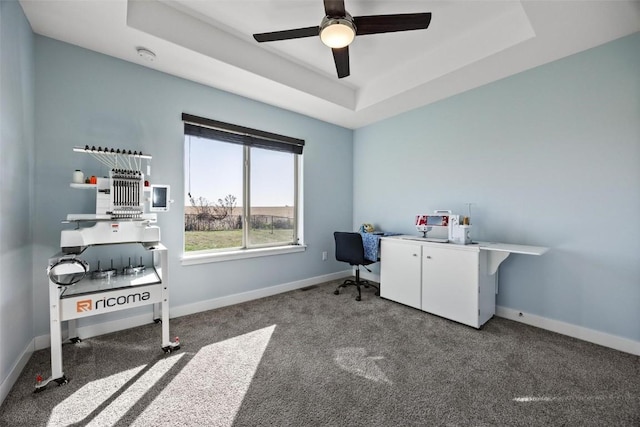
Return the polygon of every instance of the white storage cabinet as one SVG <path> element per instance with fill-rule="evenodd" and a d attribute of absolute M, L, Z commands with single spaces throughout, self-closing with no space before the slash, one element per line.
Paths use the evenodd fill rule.
<path fill-rule="evenodd" d="M 380 291 L 382 297 L 397 302 L 452 320 L 474 327 L 479 328 L 495 314 L 495 296 L 496 282 L 495 275 L 488 274 L 486 251 L 481 251 L 478 245 L 457 245 L 388 238 L 383 238 L 381 242 L 381 268 Z"/>
<path fill-rule="evenodd" d="M 421 281 L 422 245 L 410 244 L 406 241 L 387 239 L 382 238 L 381 241 L 381 247 L 380 296 L 387 299 L 404 304 L 408 306 L 420 309 L 421 305 L 422 286 Z"/>

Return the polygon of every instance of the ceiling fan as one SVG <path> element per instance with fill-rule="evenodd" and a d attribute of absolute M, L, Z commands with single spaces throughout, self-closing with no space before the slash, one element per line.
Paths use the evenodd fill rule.
<path fill-rule="evenodd" d="M 319 26 L 308 27 L 264 33 L 254 34 L 255 41 L 264 42 L 319 36 L 323 43 L 332 49 L 338 77 L 343 78 L 350 75 L 348 46 L 354 40 L 355 36 L 412 30 L 425 29 L 430 25 L 431 13 L 417 13 L 384 15 L 362 16 L 352 17 L 345 9 L 344 0 L 324 0 L 325 15 Z"/>

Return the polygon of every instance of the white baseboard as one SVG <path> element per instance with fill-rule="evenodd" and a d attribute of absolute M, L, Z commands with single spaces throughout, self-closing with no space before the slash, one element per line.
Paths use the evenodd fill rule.
<path fill-rule="evenodd" d="M 350 276 L 352 272 L 348 270 L 287 283 L 270 287 L 212 299 L 196 303 L 183 305 L 170 308 L 170 318 L 174 318 L 241 303 L 274 295 Z M 148 313 L 100 323 L 77 328 L 77 335 L 82 338 L 88 338 L 148 324 L 153 321 L 153 313 Z M 50 347 L 50 334 L 38 336 L 34 338 L 35 349 L 38 350 Z"/>
<path fill-rule="evenodd" d="M 640 342 L 594 330 L 564 322 L 536 315 L 523 312 L 509 308 L 498 306 L 496 308 L 496 316 L 519 322 L 589 342 L 607 347 L 624 352 L 640 356 Z"/>
<path fill-rule="evenodd" d="M 315 277 L 265 288 L 255 290 L 227 296 L 175 307 L 170 310 L 170 317 L 178 317 L 241 303 L 282 293 L 334 280 L 336 280 L 352 275 L 350 270 Z"/>
<path fill-rule="evenodd" d="M 32 340 L 24 349 L 22 353 L 12 368 L 10 369 L 9 374 L 2 382 L 0 385 L 0 404 L 2 404 L 20 375 L 25 366 L 30 358 L 34 350 L 34 344 L 35 340 Z M 35 377 L 34 379 L 34 385 L 35 383 Z"/>

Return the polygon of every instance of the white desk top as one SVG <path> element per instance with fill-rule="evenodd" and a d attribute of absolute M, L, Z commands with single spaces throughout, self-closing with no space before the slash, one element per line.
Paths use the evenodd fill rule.
<path fill-rule="evenodd" d="M 547 247 L 532 246 L 524 245 L 511 244 L 492 242 L 477 242 L 479 245 L 481 250 L 497 251 L 513 253 L 519 254 L 536 255 L 541 255 L 548 251 Z"/>
<path fill-rule="evenodd" d="M 438 239 L 423 238 L 418 236 L 406 235 L 394 235 L 383 238 L 415 241 L 433 245 L 443 245 L 461 248 L 465 247 L 470 248 L 478 248 L 482 250 L 520 254 L 535 255 L 541 255 L 548 251 L 549 248 L 545 247 L 523 245 L 492 242 L 484 242 L 480 241 L 467 245 L 459 245 L 449 242 L 443 242 Z"/>
<path fill-rule="evenodd" d="M 541 255 L 549 250 L 545 247 L 523 245 L 491 242 L 477 242 L 467 245 L 459 245 L 451 243 L 439 243 L 424 238 L 408 235 L 393 235 L 395 236 L 383 237 L 383 239 L 395 239 L 413 241 L 417 241 L 424 245 L 449 247 L 464 250 L 482 250 L 487 251 L 488 265 L 488 270 L 491 275 L 496 273 L 500 265 L 510 254 Z"/>

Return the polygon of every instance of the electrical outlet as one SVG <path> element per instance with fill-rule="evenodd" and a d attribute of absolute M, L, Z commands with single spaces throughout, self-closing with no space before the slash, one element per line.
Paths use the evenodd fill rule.
<path fill-rule="evenodd" d="M 325 261 L 327 260 L 328 255 L 327 251 L 323 251 L 322 254 L 322 260 Z"/>

